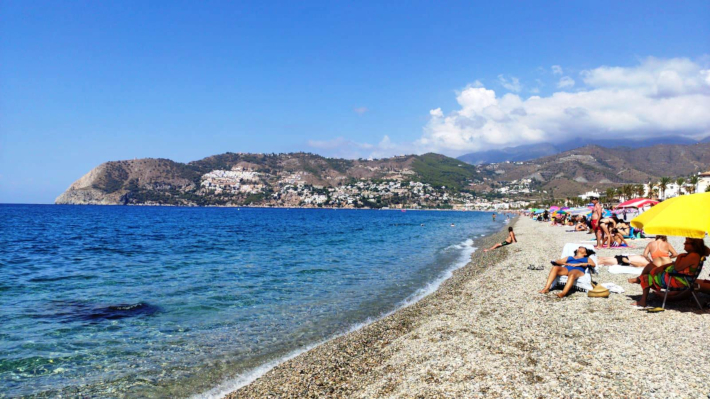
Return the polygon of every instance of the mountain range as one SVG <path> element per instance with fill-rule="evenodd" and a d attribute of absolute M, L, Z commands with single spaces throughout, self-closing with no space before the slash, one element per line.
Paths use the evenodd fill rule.
<path fill-rule="evenodd" d="M 621 139 L 613 140 L 607 139 L 601 140 L 590 138 L 578 138 L 559 143 L 542 143 L 509 147 L 498 150 L 493 150 L 469 153 L 457 158 L 470 164 L 478 165 L 488 163 L 527 161 L 542 157 L 548 156 L 589 145 L 595 145 L 607 148 L 637 148 L 650 147 L 663 144 L 674 145 L 672 144 L 691 145 L 699 142 L 704 143 L 710 142 L 710 136 L 698 141 L 680 136 L 663 136 L 665 137 L 652 138 L 640 140 Z"/>
<path fill-rule="evenodd" d="M 589 145 L 530 160 L 469 165 L 461 160 L 437 154 L 412 155 L 373 160 L 356 160 L 328 158 L 308 153 L 268 154 L 226 153 L 187 163 L 181 163 L 166 159 L 145 159 L 106 162 L 98 166 L 74 183 L 55 200 L 56 204 L 131 204 L 299 206 L 310 201 L 323 205 L 338 206 L 346 196 L 349 204 L 362 204 L 376 198 L 379 204 L 402 204 L 417 198 L 419 205 L 441 207 L 447 203 L 447 196 L 464 193 L 501 193 L 500 188 L 527 180 L 533 190 L 553 193 L 555 197 L 574 196 L 592 189 L 602 190 L 626 184 L 646 183 L 667 176 L 673 178 L 710 170 L 710 140 L 702 143 L 688 144 L 662 144 L 637 148 L 623 147 L 609 148 L 596 145 Z M 407 190 L 419 192 L 414 197 Z"/>

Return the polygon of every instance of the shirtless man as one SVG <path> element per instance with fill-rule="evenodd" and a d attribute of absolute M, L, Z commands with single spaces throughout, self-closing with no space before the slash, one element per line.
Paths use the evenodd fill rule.
<path fill-rule="evenodd" d="M 602 207 L 597 197 L 592 197 L 591 200 L 594 205 L 591 217 L 591 226 L 596 236 L 597 243 L 596 247 L 601 247 L 602 233 L 599 226 L 599 220 L 601 219 L 603 211 Z"/>

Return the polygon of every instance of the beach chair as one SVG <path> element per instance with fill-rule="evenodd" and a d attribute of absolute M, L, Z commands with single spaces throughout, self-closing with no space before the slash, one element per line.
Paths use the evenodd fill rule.
<path fill-rule="evenodd" d="M 592 282 L 592 274 L 598 274 L 599 272 L 598 260 L 596 255 L 592 255 L 590 258 L 598 265 L 594 268 L 587 268 L 584 275 L 576 280 L 572 290 L 578 291 L 587 292 L 593 289 Z M 566 243 L 563 249 L 560 258 L 565 258 L 569 256 L 574 256 L 574 251 L 581 246 L 594 251 L 594 246 L 591 244 L 586 244 Z M 565 286 L 567 282 L 567 276 L 558 276 L 553 282 L 551 288 L 554 289 L 559 286 L 561 288 Z"/>
<path fill-rule="evenodd" d="M 668 273 L 669 275 L 674 277 L 681 278 L 687 282 L 687 286 L 682 288 L 666 288 L 659 290 L 653 289 L 660 293 L 660 291 L 665 291 L 662 305 L 661 309 L 665 309 L 666 300 L 669 292 L 672 291 L 680 292 L 680 296 L 683 292 L 689 291 L 697 304 L 702 311 L 703 308 L 701 304 L 695 293 L 694 285 L 702 270 L 706 257 L 702 256 L 700 261 L 698 267 L 696 271 L 693 275 L 688 275 L 680 273 L 674 272 Z"/>

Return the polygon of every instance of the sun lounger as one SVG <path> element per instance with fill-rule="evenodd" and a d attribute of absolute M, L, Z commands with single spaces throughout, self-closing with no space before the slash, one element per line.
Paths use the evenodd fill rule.
<path fill-rule="evenodd" d="M 587 292 L 593 289 L 591 282 L 591 274 L 598 274 L 599 270 L 599 266 L 592 268 L 587 268 L 585 274 L 575 281 L 574 290 Z M 566 243 L 563 249 L 560 258 L 565 258 L 570 256 L 574 256 L 574 251 L 578 249 L 581 246 L 591 250 L 595 250 L 592 244 L 586 244 Z M 567 281 L 567 276 L 558 276 L 551 286 L 553 290 L 556 286 L 564 287 Z M 591 259 L 598 265 L 597 255 L 592 255 Z"/>

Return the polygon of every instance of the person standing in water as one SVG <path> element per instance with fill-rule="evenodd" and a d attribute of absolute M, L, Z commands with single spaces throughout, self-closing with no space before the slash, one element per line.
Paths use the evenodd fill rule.
<path fill-rule="evenodd" d="M 488 252 L 488 251 L 496 249 L 500 247 L 509 245 L 513 243 L 517 242 L 517 240 L 514 232 L 513 231 L 513 227 L 508 227 L 508 236 L 505 241 L 496 244 L 492 247 L 487 249 L 484 249 L 484 252 Z"/>
<path fill-rule="evenodd" d="M 496 221 L 496 215 L 495 211 L 492 215 L 492 220 L 495 221 Z"/>

